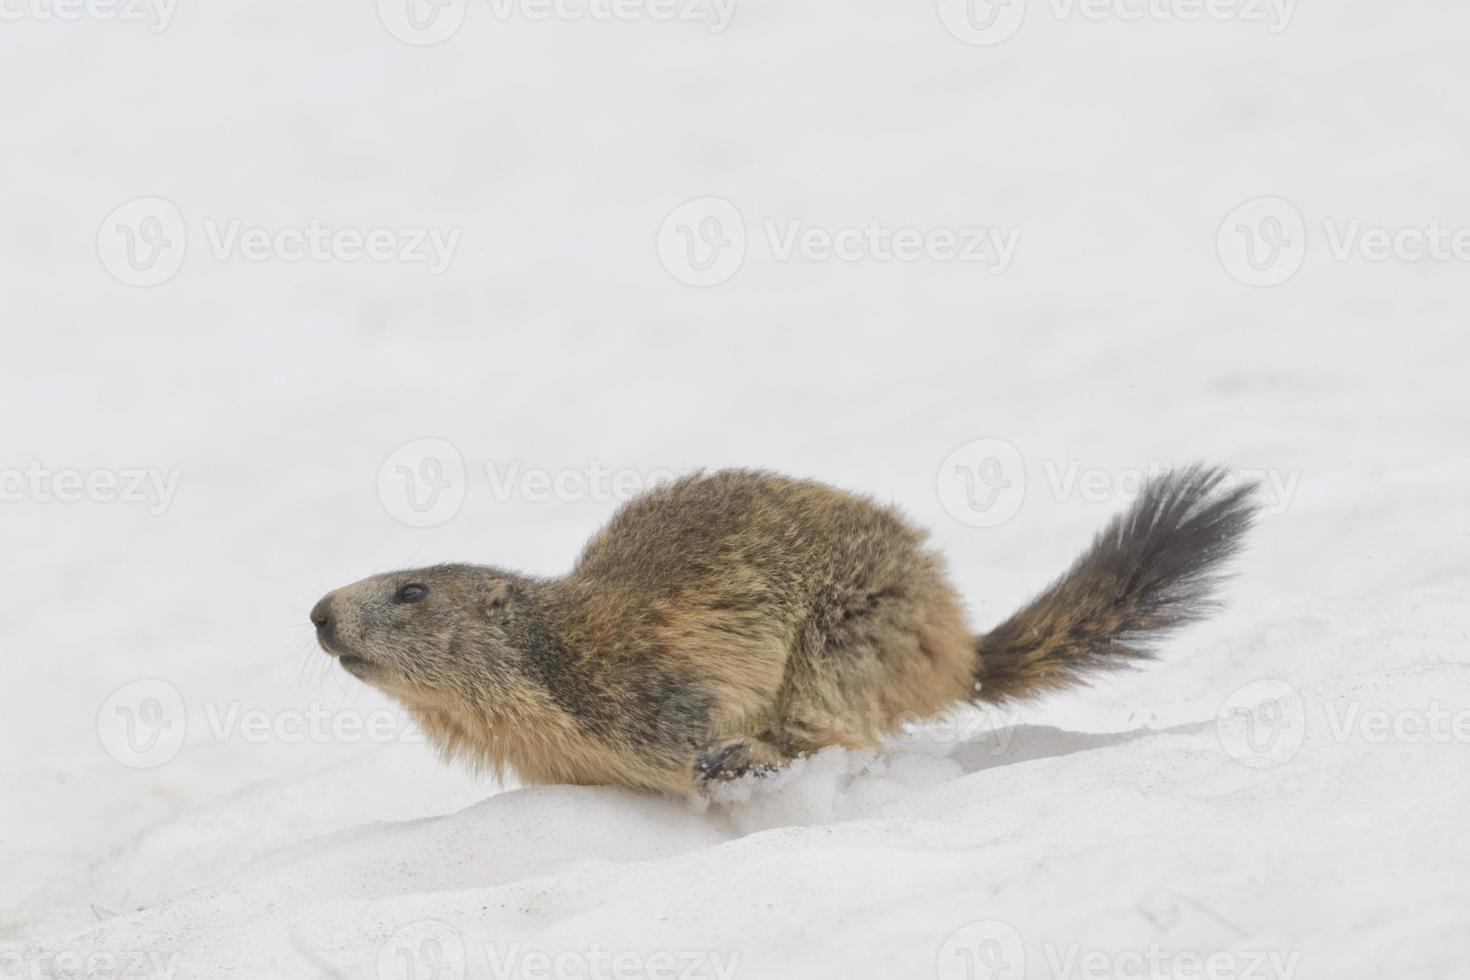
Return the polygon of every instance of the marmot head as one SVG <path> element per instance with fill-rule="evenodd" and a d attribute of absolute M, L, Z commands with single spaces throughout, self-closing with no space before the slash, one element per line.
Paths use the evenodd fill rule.
<path fill-rule="evenodd" d="M 328 593 L 309 614 L 321 646 L 351 674 L 416 707 L 437 707 L 451 700 L 474 705 L 526 686 L 525 639 L 532 581 L 495 568 L 469 565 L 443 565 L 434 567 L 376 575 Z"/>

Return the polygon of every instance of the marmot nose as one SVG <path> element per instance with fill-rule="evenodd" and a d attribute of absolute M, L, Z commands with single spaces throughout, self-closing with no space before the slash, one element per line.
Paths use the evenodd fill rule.
<path fill-rule="evenodd" d="M 330 597 L 324 597 L 311 609 L 310 620 L 319 631 L 328 628 L 331 623 Z"/>

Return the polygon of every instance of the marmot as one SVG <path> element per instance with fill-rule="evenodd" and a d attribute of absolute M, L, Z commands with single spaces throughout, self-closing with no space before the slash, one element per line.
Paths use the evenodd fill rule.
<path fill-rule="evenodd" d="M 1237 551 L 1255 513 L 1250 485 L 1233 485 L 1223 470 L 1195 466 L 1150 480 L 1128 510 L 1112 520 L 1071 568 L 1022 610 L 983 636 L 971 631 L 939 555 L 925 547 L 925 535 L 888 506 L 817 483 L 761 472 L 732 470 L 689 476 L 649 491 L 622 506 L 563 578 L 537 578 L 483 565 L 448 565 L 377 575 L 325 595 L 310 613 L 322 647 L 355 676 L 399 699 L 442 752 L 503 773 L 509 766 L 525 781 L 624 785 L 691 794 L 718 780 L 765 770 L 826 746 L 868 747 L 901 724 L 964 702 L 1006 702 L 1077 685 L 1087 673 L 1150 659 L 1149 640 L 1205 612 L 1220 565 Z"/>

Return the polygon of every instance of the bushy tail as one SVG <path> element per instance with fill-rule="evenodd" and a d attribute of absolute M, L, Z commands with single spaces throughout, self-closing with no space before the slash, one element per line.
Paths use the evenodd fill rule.
<path fill-rule="evenodd" d="M 979 701 L 1004 702 L 1078 685 L 1088 672 L 1116 668 L 1153 657 L 1148 645 L 1168 630 L 1199 619 L 1215 606 L 1210 598 L 1222 565 L 1240 549 L 1243 536 L 1255 520 L 1254 485 L 1230 484 L 1225 470 L 1197 465 L 1150 480 L 1129 510 L 1113 519 L 1069 570 L 1019 613 L 979 639 Z"/>

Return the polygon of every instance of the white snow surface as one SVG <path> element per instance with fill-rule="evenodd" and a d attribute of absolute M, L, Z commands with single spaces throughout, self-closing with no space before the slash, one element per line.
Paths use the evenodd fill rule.
<path fill-rule="evenodd" d="M 1037 978 L 1167 976 L 1346 978 L 1464 977 L 1470 958 L 1470 393 L 1470 263 L 1336 257 L 1322 222 L 1470 228 L 1469 10 L 1462 4 L 1299 3 L 1284 31 L 1242 21 L 1089 19 L 1034 0 L 1016 37 L 988 48 L 959 43 L 921 0 L 741 2 L 722 34 L 690 22 L 496 19 L 476 0 L 459 35 L 430 48 L 394 40 L 369 2 L 179 4 L 166 31 L 116 19 L 44 20 L 37 0 L 0 26 L 0 291 L 1 466 L 178 472 L 170 505 L 8 499 L 0 505 L 3 682 L 0 686 L 0 976 L 332 977 L 724 976 L 748 978 Z M 461 559 L 556 575 L 617 505 L 604 494 L 497 492 L 486 470 L 637 474 L 749 465 L 817 478 L 894 503 L 931 532 L 983 632 L 1057 575 L 1126 498 L 1133 470 L 1200 459 L 1267 474 L 1291 489 L 1264 514 L 1213 618 L 1168 640 L 1152 666 L 1011 712 L 958 711 L 871 754 L 830 750 L 707 802 L 600 787 L 522 787 L 441 764 L 386 701 L 317 651 L 305 615 L 320 594 L 375 571 Z M 890 226 L 1019 228 L 1015 259 L 1002 275 L 962 263 L 776 260 L 762 223 L 861 228 L 875 217 Z M 201 223 L 264 226 L 461 229 L 452 265 L 216 258 Z M 109 278 L 96 253 L 103 216 L 144 195 L 168 198 L 189 218 L 189 255 L 172 281 L 145 289 Z M 1237 283 L 1215 251 L 1218 226 L 1241 202 L 1270 194 L 1293 202 L 1309 227 L 1302 271 L 1271 289 Z M 710 194 L 736 204 L 750 234 L 744 266 L 723 285 L 685 286 L 660 265 L 655 235 L 674 206 Z M 378 469 L 396 448 L 421 437 L 449 440 L 469 465 L 464 507 L 431 529 L 405 526 L 379 500 Z M 976 527 L 950 516 L 937 490 L 947 456 L 978 438 L 1005 439 L 1024 459 L 1025 503 L 999 527 Z M 183 699 L 182 744 L 163 765 L 123 765 L 99 732 L 114 693 L 138 681 L 169 684 Z M 390 741 L 312 724 L 393 720 Z M 1056 487 L 1070 469 L 1107 475 L 1098 493 Z"/>

